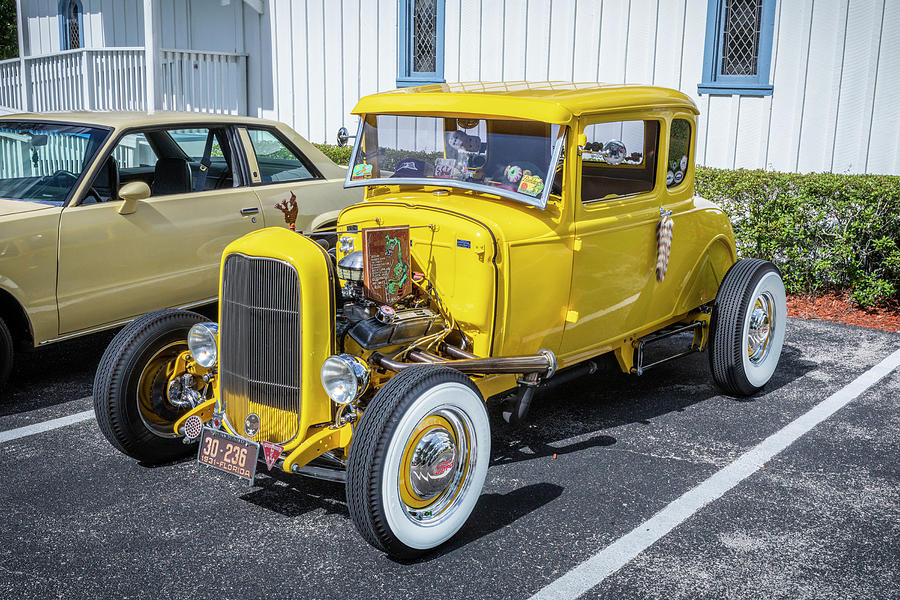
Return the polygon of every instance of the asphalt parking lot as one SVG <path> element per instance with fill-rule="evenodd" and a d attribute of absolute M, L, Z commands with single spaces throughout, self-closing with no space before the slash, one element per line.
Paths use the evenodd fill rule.
<path fill-rule="evenodd" d="M 900 472 L 896 460 L 900 439 L 900 371 L 873 368 L 900 348 L 900 335 L 815 321 L 791 320 L 781 365 L 762 395 L 742 400 L 721 396 L 711 382 L 705 353 L 670 363 L 637 379 L 607 370 L 537 398 L 529 425 L 515 430 L 502 422 L 497 406 L 492 406 L 493 456 L 482 497 L 467 525 L 443 548 L 413 563 L 395 562 L 364 544 L 349 519 L 342 486 L 303 478 L 259 475 L 253 488 L 185 461 L 149 469 L 113 451 L 92 419 L 0 442 L 0 504 L 4 513 L 0 536 L 0 598 L 521 598 L 537 597 L 663 598 L 897 598 L 900 594 Z M 71 342 L 30 355 L 17 367 L 15 387 L 0 401 L 0 433 L 89 410 L 92 373 L 110 335 Z M 838 400 L 838 410 L 817 423 L 804 416 Z M 879 369 L 882 377 L 869 387 L 850 383 Z M 753 472 L 722 486 L 738 465 Z"/>

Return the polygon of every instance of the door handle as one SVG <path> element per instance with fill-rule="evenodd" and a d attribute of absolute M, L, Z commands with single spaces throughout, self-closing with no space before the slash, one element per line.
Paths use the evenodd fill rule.
<path fill-rule="evenodd" d="M 240 214 L 245 216 L 247 215 L 256 214 L 259 212 L 259 208 L 255 207 L 247 207 L 249 208 L 244 208 L 240 210 Z"/>

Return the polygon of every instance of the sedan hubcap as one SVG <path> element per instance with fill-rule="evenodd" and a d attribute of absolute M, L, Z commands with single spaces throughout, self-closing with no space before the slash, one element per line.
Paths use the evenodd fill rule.
<path fill-rule="evenodd" d="M 763 361 L 768 353 L 775 323 L 775 308 L 774 300 L 767 291 L 756 298 L 751 311 L 748 331 L 747 348 L 748 357 L 751 363 L 757 364 Z"/>

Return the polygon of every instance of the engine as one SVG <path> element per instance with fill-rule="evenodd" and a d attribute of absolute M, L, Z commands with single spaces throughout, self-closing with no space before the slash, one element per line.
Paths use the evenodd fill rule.
<path fill-rule="evenodd" d="M 421 273 L 410 271 L 407 275 L 414 284 L 408 287 L 411 292 L 390 303 L 378 302 L 372 289 L 366 285 L 366 268 L 363 250 L 356 250 L 347 254 L 337 262 L 337 270 L 341 285 L 340 291 L 343 303 L 336 320 L 336 334 L 341 352 L 348 351 L 348 343 L 370 352 L 392 347 L 402 347 L 421 339 L 440 334 L 448 329 L 448 322 L 439 312 L 432 309 L 430 305 L 434 299 L 429 294 L 430 284 Z M 393 271 L 400 272 L 404 269 L 395 267 Z"/>

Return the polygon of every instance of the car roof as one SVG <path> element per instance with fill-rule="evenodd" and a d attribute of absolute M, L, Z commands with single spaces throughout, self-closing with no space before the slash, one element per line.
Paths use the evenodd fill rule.
<path fill-rule="evenodd" d="M 119 129 L 133 127 L 178 124 L 217 123 L 237 123 L 273 126 L 278 125 L 273 121 L 256 118 L 225 114 L 217 114 L 193 112 L 161 111 L 150 112 L 142 111 L 73 111 L 68 112 L 19 113 L 3 115 L 0 119 L 10 121 L 31 120 L 72 123 L 103 126 Z"/>
<path fill-rule="evenodd" d="M 693 100 L 682 92 L 668 88 L 635 84 L 608 84 L 596 82 L 566 82 L 562 81 L 522 82 L 467 82 L 432 84 L 399 89 L 366 96 L 360 99 L 352 113 L 357 114 L 425 114 L 443 116 L 478 116 L 520 118 L 567 125 L 577 116 L 606 112 L 666 108 L 686 110 L 695 114 L 699 112 Z"/>

